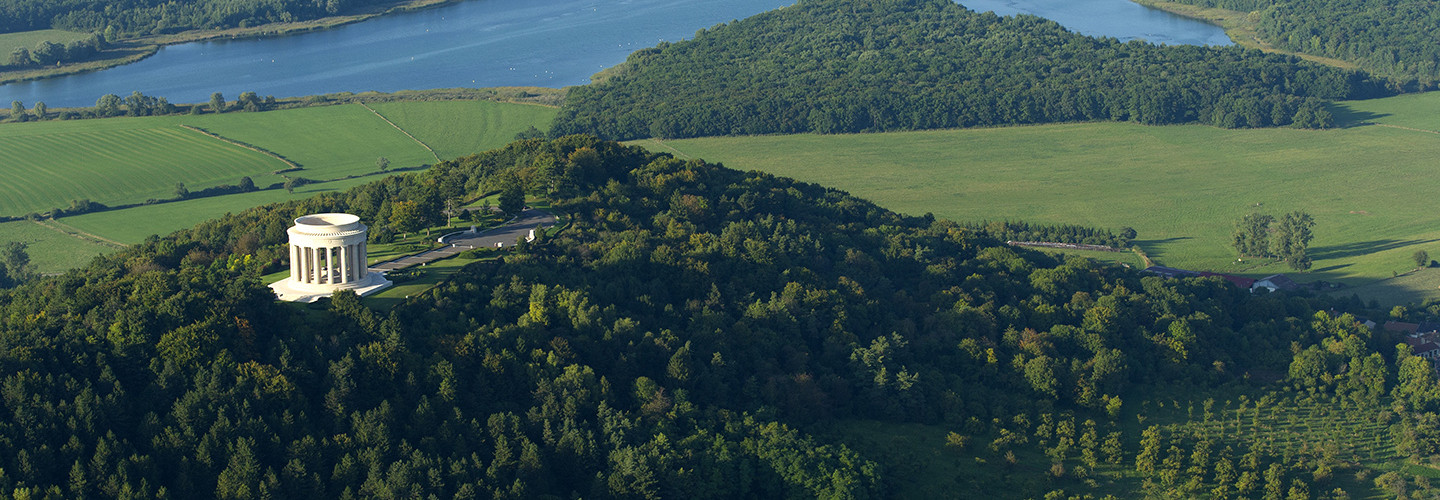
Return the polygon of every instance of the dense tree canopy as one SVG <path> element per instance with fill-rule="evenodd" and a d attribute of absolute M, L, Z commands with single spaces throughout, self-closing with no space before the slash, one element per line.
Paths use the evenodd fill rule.
<path fill-rule="evenodd" d="M 1361 67 L 1376 73 L 1418 81 L 1422 86 L 1433 87 L 1440 78 L 1440 20 L 1440 4 L 1427 0 L 1387 0 L 1363 2 L 1348 0 L 1175 0 L 1184 3 L 1249 12 L 1262 39 L 1284 49 L 1336 58 L 1357 63 Z"/>
<path fill-rule="evenodd" d="M 90 0 L 0 0 L 0 33 L 46 29 L 50 28 L 92 32 L 105 32 L 107 39 L 114 41 L 117 37 L 169 33 L 199 28 L 216 29 L 253 26 L 268 23 L 298 21 L 351 12 L 356 9 L 376 4 L 393 3 L 393 0 L 130 0 L 97 2 Z"/>
<path fill-rule="evenodd" d="M 885 467 L 845 446 L 808 435 L 805 426 L 840 417 L 941 424 L 966 434 L 1001 433 L 995 448 L 1029 435 L 1028 416 L 1062 410 L 1105 419 L 1119 414 L 1123 397 L 1152 384 L 1236 381 L 1253 369 L 1286 372 L 1294 345 L 1303 348 L 1340 334 L 1359 355 L 1391 339 L 1354 336 L 1354 319 L 1310 323 L 1318 308 L 1359 307 L 1351 302 L 1250 294 L 1216 278 L 1173 281 L 1017 249 L 950 221 L 901 216 L 835 190 L 572 135 L 554 141 L 530 140 L 334 194 L 247 210 L 98 259 L 89 267 L 0 292 L 0 488 L 61 497 L 184 498 L 532 497 L 667 498 L 874 498 L 884 495 Z M 342 211 L 373 221 L 398 205 L 486 192 L 514 181 L 533 194 L 546 193 L 572 224 L 560 234 L 518 246 L 501 260 L 471 265 L 447 282 L 388 311 L 372 311 L 344 293 L 321 309 L 279 305 L 257 277 L 285 266 L 285 227 L 299 214 Z M 1087 450 L 1120 461 L 1121 444 L 1072 419 L 1046 426 Z M 1404 397 L 1419 400 L 1434 393 L 1416 371 Z M 1301 382 L 1321 373 L 1301 365 L 1290 370 Z M 1003 437 L 1021 420 L 1028 423 L 1014 439 Z"/>
<path fill-rule="evenodd" d="M 795 5 L 700 32 L 691 40 L 639 51 L 605 81 L 572 89 L 554 125 L 553 133 L 593 133 L 616 139 L 808 132 L 829 133 L 922 129 L 1089 120 L 1127 120 L 1150 124 L 1200 122 L 1225 127 L 1293 126 L 1312 128 L 1328 127 L 1332 120 L 1322 101 L 1378 95 L 1381 86 L 1363 73 L 1316 65 L 1294 58 L 1235 47 L 1161 46 L 1074 34 L 1051 21 L 1032 16 L 998 17 L 991 13 L 974 13 L 948 0 L 802 0 Z"/>

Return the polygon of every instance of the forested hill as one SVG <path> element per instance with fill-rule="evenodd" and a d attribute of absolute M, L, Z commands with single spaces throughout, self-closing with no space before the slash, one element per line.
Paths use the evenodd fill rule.
<path fill-rule="evenodd" d="M 364 6 L 392 3 L 396 0 L 131 0 L 109 1 L 79 0 L 0 0 L 0 33 L 46 29 L 52 28 L 78 31 L 105 32 L 110 42 L 122 37 L 179 32 L 190 29 L 218 29 L 253 26 L 278 22 L 300 21 L 347 13 Z"/>
<path fill-rule="evenodd" d="M 1381 94 L 1383 86 L 1362 73 L 1309 64 L 1294 58 L 1231 47 L 1160 46 L 1084 36 L 1066 31 L 1057 23 L 1032 16 L 999 17 L 989 13 L 974 13 L 948 0 L 801 0 L 795 5 L 703 31 L 692 40 L 637 51 L 609 80 L 572 89 L 553 129 L 559 133 L 593 133 L 612 139 L 807 132 L 830 133 L 923 129 L 1090 120 L 1127 120 L 1150 124 L 1199 122 L 1225 127 L 1329 127 L 1332 117 L 1321 107 L 1322 100 L 1361 98 Z"/>
<path fill-rule="evenodd" d="M 1351 61 L 1372 72 L 1418 83 L 1432 89 L 1440 80 L 1440 4 L 1430 0 L 1388 0 L 1372 2 L 1345 0 L 1173 0 L 1182 3 L 1248 12 L 1262 40 L 1284 49 Z"/>
<path fill-rule="evenodd" d="M 1217 278 L 1172 281 L 1011 248 L 948 221 L 898 215 L 837 191 L 753 172 L 745 173 L 574 135 L 551 142 L 529 141 L 335 194 L 253 209 L 101 258 L 86 268 L 0 293 L 0 492 L 51 498 L 624 498 L 881 498 L 904 465 L 884 463 L 800 429 L 843 418 L 935 424 L 992 444 L 994 463 L 1030 434 L 1028 424 L 1064 414 L 1093 462 L 1100 431 L 1108 454 L 1121 460 L 1120 421 L 1148 386 L 1181 383 L 1193 388 L 1240 380 L 1250 371 L 1284 373 L 1295 349 L 1304 349 L 1310 364 L 1295 377 L 1324 389 L 1351 379 L 1344 367 L 1395 340 L 1314 311 L 1357 304 L 1278 296 L 1253 297 Z M 430 203 L 511 183 L 548 195 L 574 222 L 558 236 L 520 245 L 499 262 L 476 263 L 437 288 L 388 311 L 372 311 L 346 293 L 321 310 L 277 304 L 257 276 L 284 266 L 286 225 L 299 214 L 344 210 L 371 221 L 399 201 Z M 1006 488 L 981 491 L 972 483 L 951 485 L 974 494 L 1039 497 L 1052 488 L 1090 491 L 1080 477 L 1039 474 L 1024 468 L 995 476 Z M 1271 467 L 1276 481 L 1309 481 L 1310 472 L 1261 448 L 1239 470 Z M 1394 378 L 1378 354 L 1368 359 L 1360 397 L 1376 398 Z"/>

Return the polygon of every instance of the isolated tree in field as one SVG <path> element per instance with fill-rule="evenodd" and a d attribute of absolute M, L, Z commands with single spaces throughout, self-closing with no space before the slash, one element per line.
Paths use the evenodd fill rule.
<path fill-rule="evenodd" d="M 1412 258 L 1416 264 L 1416 266 L 1421 268 L 1429 266 L 1430 258 L 1428 254 L 1425 250 L 1416 250 L 1412 256 Z"/>
<path fill-rule="evenodd" d="M 1274 221 L 1274 217 L 1266 214 L 1252 213 L 1245 216 L 1237 222 L 1232 241 L 1232 245 L 1241 256 L 1264 257 L 1269 256 L 1269 238 L 1270 226 Z"/>
<path fill-rule="evenodd" d="M 243 176 L 239 181 L 238 185 L 238 189 L 242 192 L 246 192 L 255 191 L 256 187 L 252 179 L 247 176 Z"/>
<path fill-rule="evenodd" d="M 287 178 L 283 186 L 287 193 L 293 194 L 294 188 L 298 186 L 297 178 Z"/>
<path fill-rule="evenodd" d="M 48 108 L 46 104 L 42 101 L 37 101 L 33 107 L 33 113 L 37 119 L 44 119 L 48 112 Z"/>
<path fill-rule="evenodd" d="M 517 178 L 506 183 L 498 197 L 499 209 L 508 216 L 513 216 L 519 214 L 524 208 L 525 199 L 523 190 L 518 180 Z"/>
<path fill-rule="evenodd" d="M 27 117 L 25 108 L 22 102 L 18 100 L 13 100 L 10 113 L 10 118 L 15 121 L 22 121 Z"/>
<path fill-rule="evenodd" d="M 1300 211 L 1295 211 L 1282 216 L 1276 229 L 1272 252 L 1274 256 L 1286 262 L 1294 270 L 1305 270 L 1310 268 L 1312 263 L 1307 254 L 1308 244 L 1313 238 L 1312 230 L 1314 223 L 1312 217 L 1307 213 Z"/>
<path fill-rule="evenodd" d="M 376 163 L 377 168 L 382 172 L 387 172 L 390 165 L 390 160 L 386 157 L 381 156 L 377 158 Z"/>
<path fill-rule="evenodd" d="M 183 199 L 188 198 L 190 193 L 189 191 L 183 182 L 177 182 L 175 188 L 174 193 L 178 199 Z"/>
<path fill-rule="evenodd" d="M 210 109 L 216 113 L 220 113 L 223 112 L 226 106 L 226 102 L 221 92 L 213 92 L 210 98 Z"/>

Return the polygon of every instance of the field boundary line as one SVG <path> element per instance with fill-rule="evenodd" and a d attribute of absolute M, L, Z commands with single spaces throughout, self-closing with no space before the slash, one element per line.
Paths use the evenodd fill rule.
<path fill-rule="evenodd" d="M 1412 131 L 1434 134 L 1440 135 L 1440 131 L 1421 129 L 1388 124 L 1376 123 L 1370 123 L 1377 126 L 1393 128 Z"/>
<path fill-rule="evenodd" d="M 436 152 L 429 146 L 381 114 L 380 113 L 363 102 L 359 102 L 360 105 L 371 112 L 391 126 L 430 152 L 438 164 L 441 160 Z"/>
<path fill-rule="evenodd" d="M 207 136 L 227 143 L 236 146 L 266 155 L 278 160 L 286 164 L 288 168 L 274 172 L 277 176 L 284 172 L 304 169 L 301 165 L 278 154 L 263 148 L 225 137 L 202 128 L 184 124 L 179 124 L 180 127 L 200 133 Z"/>
<path fill-rule="evenodd" d="M 45 222 L 37 220 L 31 220 L 36 224 L 47 229 L 80 239 L 120 249 L 129 246 L 122 243 L 89 233 L 59 222 L 53 219 L 49 219 Z"/>
<path fill-rule="evenodd" d="M 652 138 L 653 141 L 661 146 L 674 152 L 678 155 L 683 159 L 688 160 L 692 159 L 691 157 L 670 145 L 658 138 Z"/>

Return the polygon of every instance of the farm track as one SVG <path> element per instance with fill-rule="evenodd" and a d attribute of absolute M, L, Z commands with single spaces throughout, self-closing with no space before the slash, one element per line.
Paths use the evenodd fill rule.
<path fill-rule="evenodd" d="M 438 164 L 441 160 L 437 153 L 428 145 L 400 127 L 377 111 L 365 103 L 361 102 L 360 105 L 371 112 L 391 126 L 427 150 L 435 159 Z"/>
<path fill-rule="evenodd" d="M 124 248 L 128 245 L 96 235 L 62 223 L 53 219 L 49 219 L 44 221 L 31 221 L 42 227 L 83 240 L 119 249 Z"/>

